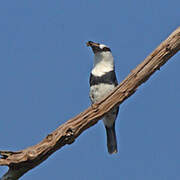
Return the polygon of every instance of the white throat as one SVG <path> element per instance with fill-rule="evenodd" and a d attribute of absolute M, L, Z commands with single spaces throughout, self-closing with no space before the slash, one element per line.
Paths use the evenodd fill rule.
<path fill-rule="evenodd" d="M 95 54 L 94 59 L 94 66 L 91 72 L 94 76 L 101 76 L 113 70 L 114 70 L 114 60 L 111 52 L 107 51 L 105 52 L 100 52 Z"/>

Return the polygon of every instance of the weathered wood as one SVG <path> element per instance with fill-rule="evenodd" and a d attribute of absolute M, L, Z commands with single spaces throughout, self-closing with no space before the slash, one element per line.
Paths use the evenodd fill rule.
<path fill-rule="evenodd" d="M 0 151 L 0 155 L 2 156 L 0 160 L 0 166 L 9 166 L 9 170 L 2 178 L 2 180 L 14 180 L 19 178 L 25 173 L 31 169 L 38 165 L 49 157 L 53 153 L 65 145 L 73 143 L 78 136 L 84 131 L 98 122 L 99 119 L 113 107 L 122 103 L 126 99 L 134 93 L 141 84 L 148 80 L 151 75 L 163 65 L 175 54 L 180 50 L 180 27 L 179 27 L 147 57 L 144 61 L 140 64 L 126 77 L 122 83 L 117 86 L 113 92 L 112 92 L 105 98 L 100 102 L 95 104 L 84 111 L 75 117 L 69 120 L 65 123 L 60 126 L 43 140 L 39 144 L 17 152 L 5 151 Z"/>

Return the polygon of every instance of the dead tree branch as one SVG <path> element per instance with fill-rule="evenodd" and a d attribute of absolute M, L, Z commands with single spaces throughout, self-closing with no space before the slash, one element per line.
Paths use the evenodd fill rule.
<path fill-rule="evenodd" d="M 65 145 L 73 143 L 78 136 L 84 131 L 97 123 L 99 119 L 113 107 L 122 103 L 126 99 L 134 93 L 141 84 L 148 80 L 151 75 L 163 65 L 175 54 L 180 50 L 180 26 L 148 56 L 144 61 L 140 64 L 126 77 L 124 81 L 115 88 L 116 89 L 100 102 L 90 107 L 75 117 L 69 120 L 65 123 L 60 126 L 43 140 L 38 144 L 23 150 L 16 152 L 4 151 L 0 151 L 1 158 L 0 159 L 0 166 L 8 166 L 9 168 L 8 172 L 2 177 L 2 180 L 15 180 L 19 178 L 28 171 L 41 163 L 49 157 L 53 153 Z"/>

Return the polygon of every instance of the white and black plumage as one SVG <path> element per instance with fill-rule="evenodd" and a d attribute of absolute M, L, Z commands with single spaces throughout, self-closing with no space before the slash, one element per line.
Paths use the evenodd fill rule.
<path fill-rule="evenodd" d="M 89 41 L 86 45 L 91 47 L 94 53 L 94 65 L 90 75 L 90 98 L 93 104 L 99 101 L 112 91 L 118 83 L 117 82 L 114 66 L 114 61 L 110 48 L 105 45 Z M 103 121 L 106 129 L 107 139 L 107 143 L 108 151 L 110 154 L 115 153 L 117 153 L 117 145 L 115 129 L 115 122 L 119 109 L 119 107 L 115 107 L 103 117 Z"/>

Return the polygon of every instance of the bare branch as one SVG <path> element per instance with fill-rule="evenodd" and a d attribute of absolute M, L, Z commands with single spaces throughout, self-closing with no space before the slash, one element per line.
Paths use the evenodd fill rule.
<path fill-rule="evenodd" d="M 49 157 L 53 153 L 65 145 L 73 143 L 78 136 L 84 131 L 98 122 L 99 119 L 113 107 L 122 103 L 126 99 L 134 93 L 141 84 L 148 80 L 151 75 L 163 65 L 175 54 L 180 50 L 180 27 L 179 27 L 147 57 L 144 61 L 140 64 L 126 77 L 124 81 L 115 88 L 116 89 L 100 102 L 93 105 L 75 117 L 69 120 L 65 123 L 60 126 L 43 140 L 39 144 L 17 152 L 5 151 L 0 151 L 0 155 L 2 156 L 0 160 L 0 166 L 10 166 L 8 171 L 2 178 L 2 180 L 14 180 L 19 178 L 25 173 L 31 169 L 38 165 Z"/>

